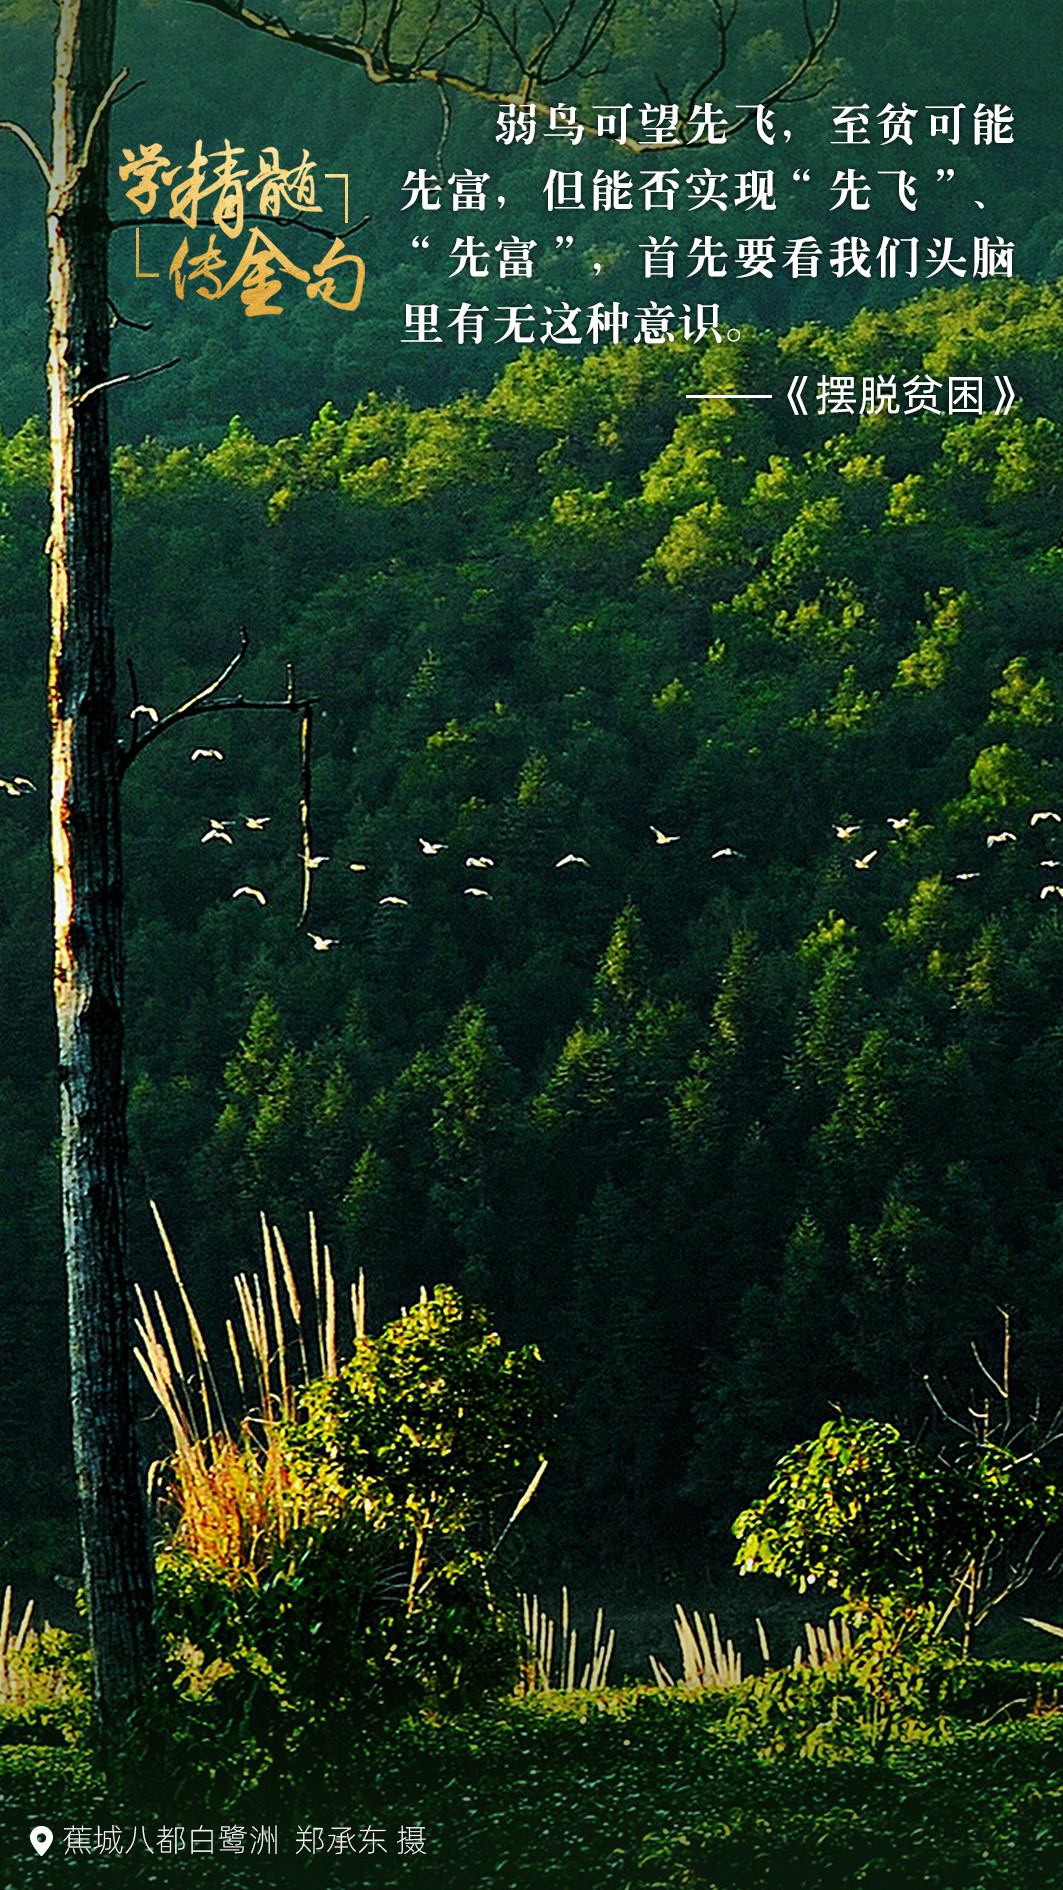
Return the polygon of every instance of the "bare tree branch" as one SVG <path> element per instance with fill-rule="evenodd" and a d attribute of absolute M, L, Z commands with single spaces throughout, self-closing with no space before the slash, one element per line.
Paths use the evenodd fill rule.
<path fill-rule="evenodd" d="M 521 45 L 519 16 L 516 6 L 503 11 L 481 0 L 473 0 L 469 18 L 454 27 L 430 54 L 427 46 L 440 9 L 434 7 L 418 44 L 403 55 L 396 49 L 396 33 L 402 22 L 403 0 L 390 0 L 376 36 L 367 38 L 367 8 L 362 5 L 358 36 L 317 32 L 278 15 L 257 12 L 239 0 L 193 0 L 250 29 L 362 68 L 370 82 L 378 85 L 427 83 L 488 102 L 530 108 L 538 119 L 548 117 L 550 106 L 538 93 L 575 75 L 588 77 L 588 61 L 607 43 L 618 0 L 597 0 L 583 28 L 576 25 L 577 0 L 567 0 L 555 11 L 541 0 L 540 11 L 548 24 L 531 45 Z M 826 79 L 809 91 L 797 90 L 821 60 L 840 18 L 842 0 L 830 0 L 826 21 L 818 27 L 812 19 L 810 0 L 801 0 L 801 15 L 807 47 L 790 72 L 760 100 L 724 128 L 724 136 L 732 136 L 754 120 L 757 110 L 771 107 L 787 97 L 804 101 L 819 94 Z M 711 0 L 716 49 L 711 65 L 690 92 L 681 111 L 676 135 L 665 143 L 626 138 L 614 141 L 636 154 L 696 144 L 698 127 L 689 125 L 693 109 L 720 77 L 728 58 L 730 36 L 740 0 Z M 480 71 L 462 70 L 444 63 L 457 45 L 466 43 L 481 25 L 491 28 L 491 42 L 483 53 Z M 493 75 L 492 58 L 501 46 L 512 64 L 509 86 L 498 85 Z M 597 125 L 575 116 L 572 122 L 590 136 L 601 136 Z"/>
<path fill-rule="evenodd" d="M 122 68 L 107 88 L 95 109 L 88 125 L 81 149 L 74 166 L 69 186 L 71 191 L 87 165 L 96 133 L 103 118 L 110 106 L 116 99 L 121 87 L 130 75 L 128 68 Z"/>
<path fill-rule="evenodd" d="M 112 327 L 120 326 L 133 328 L 139 332 L 149 332 L 155 324 L 138 322 L 124 315 L 119 309 L 113 299 L 109 295 L 107 304 L 110 312 Z"/>
<path fill-rule="evenodd" d="M 122 777 L 135 759 L 150 745 L 178 724 L 203 714 L 235 710 L 273 711 L 282 710 L 299 715 L 300 733 L 299 815 L 302 865 L 302 891 L 297 927 L 304 923 L 310 908 L 315 860 L 312 850 L 311 814 L 312 802 L 311 742 L 314 697 L 296 695 L 294 667 L 288 664 L 286 694 L 277 698 L 223 697 L 218 693 L 248 655 L 251 641 L 245 628 L 240 628 L 238 649 L 212 682 L 171 712 L 150 721 L 142 731 L 134 730 L 129 745 L 120 756 L 120 773 Z M 134 666 L 130 659 L 127 664 L 134 706 L 132 717 L 144 713 Z"/>
<path fill-rule="evenodd" d="M 9 132 L 21 141 L 31 154 L 36 162 L 49 189 L 52 187 L 52 171 L 38 145 L 29 132 L 22 126 L 14 121 L 0 120 L 0 130 Z"/>
<path fill-rule="evenodd" d="M 366 213 L 355 223 L 340 231 L 304 221 L 300 215 L 285 216 L 245 211 L 244 216 L 245 222 L 270 225 L 283 228 L 296 227 L 329 241 L 345 240 L 367 225 L 371 218 L 371 213 Z M 173 230 L 177 220 L 168 216 L 145 216 L 113 219 L 109 223 L 109 229 L 114 230 L 123 228 L 160 227 Z"/>
<path fill-rule="evenodd" d="M 315 856 L 312 850 L 311 814 L 312 704 L 308 699 L 300 706 L 300 821 L 302 848 L 302 901 L 297 926 L 301 926 L 308 917 L 311 903 Z M 293 672 L 289 668 L 289 706 L 295 709 Z"/>
<path fill-rule="evenodd" d="M 179 364 L 181 357 L 175 357 L 165 363 L 157 364 L 143 370 L 124 373 L 95 384 L 72 398 L 72 404 L 76 406 L 107 389 L 142 380 L 168 370 Z M 139 324 L 127 323 L 132 327 Z"/>

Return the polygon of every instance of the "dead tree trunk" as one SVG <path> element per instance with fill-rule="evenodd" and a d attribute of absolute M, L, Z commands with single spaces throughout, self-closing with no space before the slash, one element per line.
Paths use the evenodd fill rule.
<path fill-rule="evenodd" d="M 115 1737 L 155 1661 L 151 1559 L 144 1483 L 138 1458 L 131 1374 L 131 1324 L 126 1272 L 125 1190 L 127 1157 L 123 1055 L 122 885 L 113 626 L 110 601 L 111 509 L 107 397 L 109 338 L 107 258 L 107 122 L 116 0 L 60 0 L 56 46 L 53 145 L 48 211 L 50 329 L 48 363 L 52 468 L 50 721 L 51 739 L 51 836 L 54 873 L 55 999 L 59 1049 L 63 1218 L 66 1252 L 75 1465 L 98 1712 L 105 1735 Z"/>

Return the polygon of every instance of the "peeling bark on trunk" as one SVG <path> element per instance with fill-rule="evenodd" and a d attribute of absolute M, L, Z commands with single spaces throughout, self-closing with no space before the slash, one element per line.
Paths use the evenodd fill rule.
<path fill-rule="evenodd" d="M 98 1713 L 105 1735 L 115 1738 L 156 1660 L 146 1494 L 136 1444 L 125 1220 L 126 1138 L 122 1000 L 122 887 L 113 628 L 110 604 L 111 506 L 106 391 L 109 353 L 107 275 L 107 112 L 100 110 L 111 76 L 116 0 L 61 0 L 56 44 L 52 178 L 48 209 L 50 329 L 48 368 L 52 464 L 50 725 L 52 742 L 51 821 L 55 910 L 55 997 L 59 1047 L 63 1211 L 67 1272 L 75 1464 Z"/>

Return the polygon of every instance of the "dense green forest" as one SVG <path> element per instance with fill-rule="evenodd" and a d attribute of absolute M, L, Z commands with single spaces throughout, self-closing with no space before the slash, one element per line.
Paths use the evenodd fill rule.
<path fill-rule="evenodd" d="M 166 711 L 220 672 L 248 627 L 247 695 L 283 695 L 285 662 L 318 700 L 313 793 L 314 903 L 299 927 L 298 751 L 291 717 L 228 715 L 174 737 L 141 756 L 126 780 L 130 1068 L 138 1275 L 162 1278 L 146 1200 L 157 1198 L 201 1305 L 219 1322 L 264 1210 L 297 1242 L 312 1208 L 346 1278 L 365 1266 L 375 1324 L 440 1279 L 488 1303 L 508 1341 L 540 1344 L 564 1408 L 557 1457 L 539 1500 L 549 1566 L 698 1565 L 781 1451 L 841 1405 L 917 1429 L 933 1415 L 923 1380 L 964 1402 L 974 1343 L 991 1354 L 1003 1304 L 1014 1310 L 1016 1390 L 1048 1411 L 1059 1398 L 1063 814 L 1060 289 L 1008 282 L 937 292 L 833 330 L 812 322 L 704 352 L 686 344 L 519 357 L 487 388 L 428 406 L 372 393 L 275 442 L 236 419 L 213 447 L 148 441 L 116 450 L 118 623 L 138 702 Z M 9 1570 L 25 1579 L 75 1572 L 56 1493 L 66 1479 L 43 793 L 3 799 L 0 1088 L 5 1116 L 4 1275 L 0 1526 Z M 33 420 L 6 435 L 0 455 L 4 774 L 43 782 L 45 443 Z M 687 393 L 785 385 L 793 376 L 1010 377 L 1020 400 L 1012 412 L 794 416 L 785 403 L 687 402 Z"/>

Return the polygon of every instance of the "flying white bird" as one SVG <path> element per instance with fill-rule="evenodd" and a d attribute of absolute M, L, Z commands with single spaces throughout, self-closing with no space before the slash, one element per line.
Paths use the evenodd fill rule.
<path fill-rule="evenodd" d="M 20 797 L 23 793 L 37 790 L 34 784 L 25 777 L 15 777 L 11 779 L 0 778 L 0 788 L 11 797 Z"/>
<path fill-rule="evenodd" d="M 669 834 L 664 832 L 651 823 L 650 830 L 653 834 L 658 845 L 663 846 L 669 845 L 677 842 L 681 837 L 677 834 Z"/>
<path fill-rule="evenodd" d="M 1030 817 L 1030 826 L 1035 825 L 1042 821 L 1049 820 L 1059 823 L 1063 817 L 1058 812 L 1051 810 L 1041 810 L 1033 813 Z"/>
<path fill-rule="evenodd" d="M 1040 898 L 1043 899 L 1052 894 L 1055 894 L 1063 898 L 1063 886 L 1056 884 L 1046 884 L 1040 891 Z"/>
<path fill-rule="evenodd" d="M 976 871 L 967 871 L 965 872 L 957 873 L 955 877 L 958 882 L 972 880 L 982 875 Z"/>
<path fill-rule="evenodd" d="M 368 870 L 367 864 L 360 862 L 351 862 L 349 868 L 353 872 L 364 872 Z"/>
<path fill-rule="evenodd" d="M 145 716 L 153 723 L 158 723 L 160 719 L 158 710 L 154 706 L 142 703 L 137 705 L 130 711 L 130 719 L 134 720 L 139 716 Z"/>
<path fill-rule="evenodd" d="M 843 841 L 847 841 L 854 837 L 861 831 L 861 827 L 860 823 L 848 825 L 836 825 L 834 830 L 837 838 Z"/>
<path fill-rule="evenodd" d="M 193 749 L 190 759 L 194 762 L 204 758 L 216 759 L 220 761 L 224 759 L 223 751 L 214 747 L 202 748 Z"/>
<path fill-rule="evenodd" d="M 248 885 L 242 885 L 236 889 L 232 895 L 233 899 L 243 896 L 250 896 L 258 903 L 264 906 L 267 902 L 265 894 L 258 888 Z"/>
<path fill-rule="evenodd" d="M 389 895 L 381 898 L 378 903 L 382 906 L 390 906 L 405 907 L 409 905 L 409 901 L 397 895 Z"/>
<path fill-rule="evenodd" d="M 1038 863 L 1043 867 L 1052 869 L 1059 868 L 1061 861 L 1051 858 L 1045 858 Z"/>
<path fill-rule="evenodd" d="M 729 845 L 716 850 L 710 857 L 714 860 L 724 858 L 742 858 L 746 856 Z"/>
<path fill-rule="evenodd" d="M 315 951 L 324 952 L 339 944 L 338 937 L 324 936 L 311 931 L 307 935 L 311 940 Z"/>
<path fill-rule="evenodd" d="M 433 857 L 439 854 L 443 850 L 447 850 L 447 843 L 441 843 L 431 842 L 423 837 L 419 837 L 419 845 L 423 854 L 427 857 Z"/>
<path fill-rule="evenodd" d="M 468 856 L 465 861 L 466 866 L 475 869 L 485 870 L 494 867 L 495 861 L 491 858 L 487 856 Z"/>
<path fill-rule="evenodd" d="M 568 853 L 560 858 L 554 865 L 558 868 L 562 868 L 574 864 L 579 864 L 585 866 L 589 866 L 589 861 L 583 856 L 579 856 L 572 853 Z"/>
<path fill-rule="evenodd" d="M 996 845 L 1015 841 L 1017 836 L 1012 832 L 1008 830 L 1004 830 L 998 833 L 987 835 L 986 840 L 987 849 Z"/>
<path fill-rule="evenodd" d="M 309 855 L 304 857 L 303 864 L 308 871 L 315 871 L 322 865 L 328 862 L 330 856 L 320 855 Z"/>
<path fill-rule="evenodd" d="M 269 823 L 271 816 L 264 816 L 262 817 L 244 817 L 244 823 L 246 828 L 253 831 L 258 831 L 263 829 Z"/>
<path fill-rule="evenodd" d="M 887 823 L 895 833 L 902 831 L 911 825 L 910 817 L 887 817 Z"/>
<path fill-rule="evenodd" d="M 486 889 L 481 887 L 472 886 L 464 889 L 465 895 L 474 897 L 491 899 L 493 896 Z"/>
<path fill-rule="evenodd" d="M 233 838 L 222 825 L 212 823 L 208 830 L 201 838 L 201 843 L 207 843 L 211 841 L 220 840 L 228 844 L 233 845 Z"/>
<path fill-rule="evenodd" d="M 867 870 L 874 859 L 878 854 L 878 849 L 874 849 L 863 856 L 855 858 L 853 862 L 855 869 L 860 870 Z"/>

